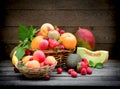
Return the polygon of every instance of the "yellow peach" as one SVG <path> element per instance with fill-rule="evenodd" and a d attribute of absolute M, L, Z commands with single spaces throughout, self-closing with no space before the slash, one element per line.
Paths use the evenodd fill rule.
<path fill-rule="evenodd" d="M 30 61 L 29 61 L 25 64 L 27 68 L 40 68 L 40 63 L 36 60 L 32 60 Z"/>
<path fill-rule="evenodd" d="M 54 56 L 47 56 L 45 60 L 46 62 L 53 65 L 54 64 L 57 62 Z"/>
<path fill-rule="evenodd" d="M 41 35 L 45 37 L 47 36 L 49 31 L 52 30 L 54 30 L 54 26 L 52 24 L 48 23 L 45 23 L 41 26 L 40 31 Z"/>
<path fill-rule="evenodd" d="M 28 56 L 24 56 L 22 59 L 24 65 L 25 64 L 29 61 L 30 61 L 30 59 L 34 56 L 29 55 Z"/>

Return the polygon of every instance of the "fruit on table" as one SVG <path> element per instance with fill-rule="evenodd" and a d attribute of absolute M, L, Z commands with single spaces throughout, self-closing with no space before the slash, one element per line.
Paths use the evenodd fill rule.
<path fill-rule="evenodd" d="M 58 74 L 62 74 L 63 70 L 61 67 L 57 68 L 56 70 Z"/>
<path fill-rule="evenodd" d="M 40 63 L 36 60 L 32 60 L 30 61 L 29 61 L 25 64 L 27 68 L 40 68 Z"/>
<path fill-rule="evenodd" d="M 86 58 L 89 62 L 92 61 L 93 62 L 92 66 L 94 66 L 98 63 L 104 63 L 108 60 L 109 54 L 109 52 L 105 50 L 102 50 L 92 51 L 86 48 L 82 47 L 77 47 L 77 54 L 80 55 L 81 58 Z M 91 65 L 90 64 L 90 66 L 91 66 Z"/>
<path fill-rule="evenodd" d="M 74 49 L 75 48 L 77 44 L 77 40 L 75 36 L 74 34 L 73 36 L 73 34 L 69 32 L 64 32 L 66 33 L 61 34 L 60 39 L 61 42 L 66 49 Z"/>
<path fill-rule="evenodd" d="M 39 45 L 40 43 L 43 39 L 43 37 L 41 36 L 38 36 L 34 37 L 30 45 L 32 49 L 37 50 L 35 49 L 39 49 Z"/>
<path fill-rule="evenodd" d="M 80 55 L 73 53 L 75 54 L 71 54 L 67 57 L 66 61 L 66 64 L 68 68 L 74 68 L 78 65 L 76 64 L 81 61 L 81 59 Z"/>
<path fill-rule="evenodd" d="M 79 26 L 78 30 L 77 30 L 75 35 L 77 39 L 77 46 L 80 47 L 84 47 L 90 50 L 93 50 L 95 47 L 95 41 L 96 43 L 95 38 L 92 32 L 88 29 L 80 28 Z"/>
<path fill-rule="evenodd" d="M 17 51 L 14 51 L 13 54 L 12 59 L 12 63 L 14 66 L 17 65 L 18 61 L 18 59 L 15 54 L 16 54 Z"/>
<path fill-rule="evenodd" d="M 41 35 L 45 37 L 47 36 L 49 31 L 52 30 L 54 30 L 55 29 L 53 25 L 50 23 L 45 23 L 41 26 L 40 31 Z"/>
<path fill-rule="evenodd" d="M 45 60 L 46 57 L 43 51 L 41 50 L 36 50 L 35 52 L 34 50 L 33 56 L 33 60 L 37 60 L 40 64 L 41 63 Z"/>
<path fill-rule="evenodd" d="M 50 30 L 48 33 L 48 37 L 52 39 L 58 40 L 60 36 L 60 33 L 56 30 Z"/>

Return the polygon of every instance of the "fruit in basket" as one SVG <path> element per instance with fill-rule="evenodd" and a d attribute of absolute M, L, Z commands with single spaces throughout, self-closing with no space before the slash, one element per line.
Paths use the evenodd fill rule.
<path fill-rule="evenodd" d="M 52 65 L 56 63 L 57 62 L 54 56 L 47 56 L 44 63 L 45 63 L 45 65 L 49 64 L 47 65 Z"/>
<path fill-rule="evenodd" d="M 27 55 L 29 56 L 24 56 L 22 59 L 23 64 L 26 64 L 29 60 L 30 62 L 31 57 L 32 58 L 34 57 L 31 55 Z"/>
<path fill-rule="evenodd" d="M 41 26 L 40 31 L 41 35 L 45 37 L 48 36 L 48 32 L 51 30 L 54 30 L 54 26 L 50 23 L 45 23 Z"/>
<path fill-rule="evenodd" d="M 43 40 L 43 36 L 38 36 L 34 37 L 30 45 L 32 49 L 36 49 L 34 50 L 39 49 L 39 45 L 42 40 Z"/>
<path fill-rule="evenodd" d="M 44 39 L 39 43 L 39 49 L 43 50 L 47 50 L 49 46 L 49 44 L 48 40 Z"/>
<path fill-rule="evenodd" d="M 82 28 L 79 27 L 78 30 L 77 30 L 75 35 L 77 39 L 77 46 L 80 47 L 84 47 L 90 50 L 93 50 L 95 47 L 95 38 L 93 34 L 90 30 Z"/>
<path fill-rule="evenodd" d="M 90 66 L 94 66 L 98 63 L 104 63 L 108 60 L 109 54 L 109 52 L 105 50 L 102 50 L 92 51 L 86 48 L 82 47 L 77 47 L 77 54 L 81 56 L 81 58 L 86 58 L 89 62 Z"/>
<path fill-rule="evenodd" d="M 74 34 L 73 34 L 69 32 L 64 32 L 66 33 L 61 34 L 60 38 L 61 42 L 66 49 L 74 49 L 75 48 L 77 44 L 77 40 Z"/>
<path fill-rule="evenodd" d="M 36 60 L 32 60 L 30 61 L 29 61 L 25 64 L 27 68 L 40 68 L 40 63 Z"/>
<path fill-rule="evenodd" d="M 67 57 L 66 61 L 66 64 L 68 68 L 74 68 L 78 65 L 76 64 L 81 61 L 81 59 L 80 55 L 73 53 L 75 54 L 71 54 Z"/>
<path fill-rule="evenodd" d="M 56 30 L 51 30 L 48 32 L 48 36 L 51 40 L 52 39 L 58 40 L 60 36 L 60 33 Z"/>
<path fill-rule="evenodd" d="M 45 59 L 46 57 L 43 51 L 39 50 L 35 50 L 37 51 L 34 51 L 33 55 L 33 59 L 39 61 L 37 62 L 42 63 Z"/>
<path fill-rule="evenodd" d="M 14 51 L 13 53 L 12 60 L 12 64 L 15 65 L 18 63 L 18 59 L 15 54 L 16 54 L 17 51 Z"/>
<path fill-rule="evenodd" d="M 59 42 L 57 40 L 53 39 L 49 39 L 48 42 L 49 40 L 49 45 L 50 49 L 53 49 L 54 51 L 55 47 L 59 46 Z"/>

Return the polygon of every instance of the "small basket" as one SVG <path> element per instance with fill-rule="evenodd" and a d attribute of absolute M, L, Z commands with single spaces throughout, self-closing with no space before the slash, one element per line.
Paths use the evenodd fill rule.
<path fill-rule="evenodd" d="M 51 73 L 49 72 L 52 72 L 55 68 L 56 64 L 57 66 L 57 61 L 56 63 L 50 66 L 47 66 L 49 65 L 39 68 L 25 68 L 27 67 L 23 68 L 20 68 L 16 66 L 16 67 L 19 71 L 21 73 L 26 77 L 29 78 L 41 78 L 49 74 Z"/>

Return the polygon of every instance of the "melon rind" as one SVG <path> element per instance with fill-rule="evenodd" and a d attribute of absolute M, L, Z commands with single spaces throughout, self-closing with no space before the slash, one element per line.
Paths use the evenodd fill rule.
<path fill-rule="evenodd" d="M 97 63 L 104 63 L 108 60 L 109 54 L 109 52 L 105 50 L 102 50 L 92 51 L 86 48 L 82 47 L 77 47 L 77 54 L 78 54 L 82 57 L 80 58 L 85 58 L 89 61 L 92 61 L 94 63 L 94 67 Z"/>

